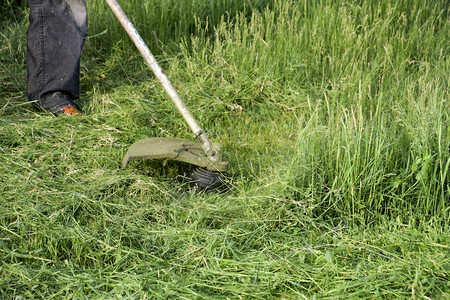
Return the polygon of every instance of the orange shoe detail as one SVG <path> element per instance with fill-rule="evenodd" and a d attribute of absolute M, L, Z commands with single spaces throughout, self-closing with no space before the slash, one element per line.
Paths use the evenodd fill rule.
<path fill-rule="evenodd" d="M 81 115 L 81 114 L 76 108 L 72 106 L 67 106 L 69 107 L 65 107 L 61 109 L 64 111 L 64 114 L 71 115 Z"/>

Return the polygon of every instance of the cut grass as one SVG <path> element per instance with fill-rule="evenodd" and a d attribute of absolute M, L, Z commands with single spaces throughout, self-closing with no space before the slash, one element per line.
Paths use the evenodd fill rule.
<path fill-rule="evenodd" d="M 2 22 L 0 52 L 0 255 L 0 298 L 90 298 L 281 299 L 371 299 L 386 298 L 415 299 L 450 299 L 449 170 L 450 161 L 449 100 L 449 10 L 445 2 L 387 1 L 382 3 L 353 1 L 201 1 L 127 1 L 122 4 L 193 112 L 214 140 L 224 144 L 234 189 L 225 195 L 205 194 L 190 190 L 179 177 L 190 167 L 173 162 L 141 161 L 120 170 L 120 162 L 129 145 L 142 138 L 157 136 L 191 138 L 190 131 L 102 1 L 90 1 L 90 32 L 82 62 L 82 104 L 85 117 L 59 118 L 34 112 L 25 98 L 26 15 L 20 11 L 13 22 Z"/>

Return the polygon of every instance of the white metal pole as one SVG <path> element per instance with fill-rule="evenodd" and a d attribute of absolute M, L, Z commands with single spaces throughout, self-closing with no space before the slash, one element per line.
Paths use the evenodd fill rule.
<path fill-rule="evenodd" d="M 142 38 L 136 29 L 122 9 L 116 0 L 106 0 L 106 1 L 119 21 L 138 49 L 146 62 L 162 85 L 177 108 L 193 132 L 194 133 L 194 137 L 200 140 L 207 155 L 214 160 L 214 155 L 211 142 L 205 131 L 200 126 L 190 111 L 173 86 L 169 79 L 164 73 L 162 69 L 157 62 Z"/>

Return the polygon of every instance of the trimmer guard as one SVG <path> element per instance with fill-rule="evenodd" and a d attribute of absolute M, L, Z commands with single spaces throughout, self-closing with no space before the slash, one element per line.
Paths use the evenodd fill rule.
<path fill-rule="evenodd" d="M 148 138 L 146 139 L 140 140 L 131 145 L 122 161 L 122 167 L 125 168 L 130 161 L 150 159 L 168 159 L 180 161 L 207 168 L 208 170 L 223 172 L 227 170 L 227 163 L 221 160 L 222 154 L 222 145 L 213 142 L 213 147 L 219 160 L 215 161 L 210 160 L 204 151 L 201 143 L 200 142 L 170 138 Z"/>

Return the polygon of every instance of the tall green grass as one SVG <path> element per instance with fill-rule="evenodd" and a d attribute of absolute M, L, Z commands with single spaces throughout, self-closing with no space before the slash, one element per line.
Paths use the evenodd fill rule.
<path fill-rule="evenodd" d="M 182 38 L 188 36 L 194 32 L 198 20 L 202 25 L 212 31 L 220 22 L 222 17 L 226 15 L 232 18 L 239 12 L 243 11 L 250 13 L 252 9 L 261 9 L 266 6 L 271 1 L 265 0 L 261 1 L 251 0 L 242 1 L 236 0 L 204 1 L 200 0 L 192 1 L 184 1 L 166 0 L 158 1 L 154 0 L 144 1 L 125 1 L 119 4 L 129 16 L 130 20 L 139 28 L 142 36 L 148 43 L 151 50 L 156 53 L 161 53 L 160 47 L 174 46 L 176 48 Z M 92 32 L 101 33 L 110 32 L 111 44 L 104 40 L 96 46 L 104 47 L 113 45 L 118 41 L 124 42 L 127 47 L 132 45 L 125 33 L 113 16 L 113 15 L 105 1 L 93 1 L 88 3 L 89 9 L 94 16 L 90 22 Z M 108 16 L 105 18 L 98 19 L 97 16 Z"/>
<path fill-rule="evenodd" d="M 290 114 L 292 118 L 276 120 L 297 133 L 290 137 L 296 144 L 275 138 L 275 142 L 293 147 L 286 153 L 287 160 L 280 169 L 289 196 L 308 199 L 312 193 L 324 201 L 317 207 L 320 213 L 335 213 L 372 218 L 382 214 L 414 218 L 418 215 L 448 220 L 448 203 L 449 136 L 448 117 L 450 106 L 448 99 L 448 43 L 445 37 L 448 33 L 448 12 L 438 5 L 410 3 L 370 4 L 326 4 L 316 8 L 287 1 L 274 1 L 273 8 L 253 12 L 249 17 L 242 12 L 233 20 L 225 17 L 211 38 L 205 35 L 206 28 L 200 27 L 183 49 L 185 57 L 201 56 L 197 62 L 203 72 L 208 72 L 214 76 L 211 85 L 225 85 L 227 89 L 219 101 L 251 111 L 262 107 L 261 116 L 277 118 L 268 113 L 267 105 L 281 107 L 279 114 Z M 257 86 L 249 87 L 246 82 L 251 82 Z M 308 13 L 316 17 L 308 19 Z M 428 20 L 422 14 L 430 14 Z"/>
<path fill-rule="evenodd" d="M 190 166 L 172 162 L 146 161 L 132 163 L 123 171 L 119 166 L 126 149 L 135 141 L 152 135 L 192 139 L 190 131 L 102 0 L 89 1 L 89 32 L 82 63 L 82 97 L 83 117 L 59 118 L 35 112 L 25 98 L 27 9 L 17 11 L 17 21 L 1 21 L 0 38 L 0 298 L 181 299 L 450 299 L 449 170 L 450 161 L 449 98 L 449 9 L 446 1 L 300 1 L 282 0 L 260 1 L 125 1 L 121 3 L 191 109 L 214 140 L 224 145 L 233 187 L 228 194 L 205 194 L 188 189 L 181 176 Z"/>

